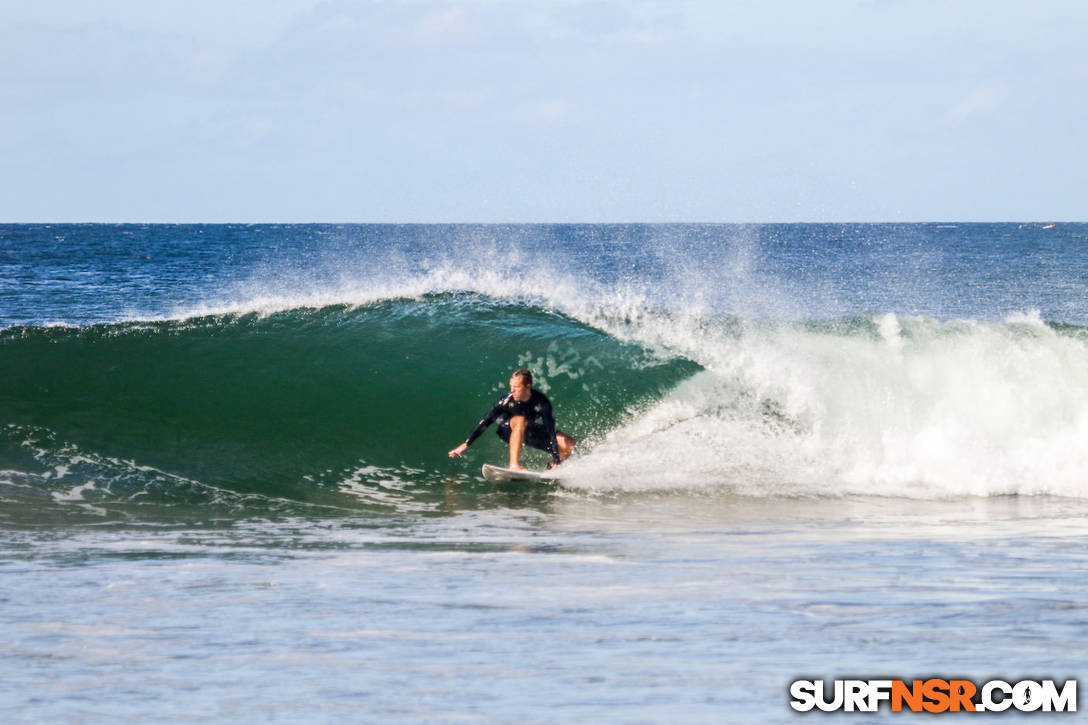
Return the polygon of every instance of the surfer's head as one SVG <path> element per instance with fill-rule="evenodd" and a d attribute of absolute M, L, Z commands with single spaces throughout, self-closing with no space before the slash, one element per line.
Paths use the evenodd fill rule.
<path fill-rule="evenodd" d="M 532 381 L 532 373 L 527 369 L 523 368 L 515 371 L 512 375 L 509 382 L 511 392 L 515 399 L 522 401 L 527 400 L 531 393 Z"/>

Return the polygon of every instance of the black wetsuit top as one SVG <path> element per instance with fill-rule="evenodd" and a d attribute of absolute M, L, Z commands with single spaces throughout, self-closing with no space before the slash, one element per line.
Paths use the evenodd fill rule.
<path fill-rule="evenodd" d="M 559 450 L 556 434 L 556 426 L 551 404 L 547 397 L 538 390 L 532 389 L 529 400 L 522 402 L 515 400 L 512 393 L 502 396 L 479 422 L 465 441 L 470 445 L 482 434 L 485 429 L 498 419 L 502 420 L 496 433 L 506 441 L 510 438 L 509 419 L 515 416 L 524 416 L 526 420 L 526 428 L 523 442 L 528 445 L 549 452 L 557 465 L 560 461 Z"/>

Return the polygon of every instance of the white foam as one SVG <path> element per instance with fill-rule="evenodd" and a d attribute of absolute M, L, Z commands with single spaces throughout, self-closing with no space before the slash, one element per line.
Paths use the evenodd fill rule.
<path fill-rule="evenodd" d="M 842 495 L 869 494 L 930 498 L 962 495 L 1045 494 L 1088 497 L 1088 356 L 1085 342 L 1058 334 L 1044 324 L 957 322 L 886 315 L 873 319 L 879 337 L 808 330 L 798 325 L 747 326 L 742 335 L 714 335 L 705 328 L 682 348 L 708 369 L 610 436 L 582 461 L 572 461 L 567 477 L 573 485 L 629 489 L 724 486 L 746 494 Z M 682 337 L 684 328 L 673 326 L 673 336 Z"/>
<path fill-rule="evenodd" d="M 96 481 L 90 481 L 81 485 L 78 485 L 66 491 L 56 491 L 52 493 L 53 500 L 60 502 L 73 502 L 85 500 L 84 494 L 89 491 L 93 491 L 97 490 Z"/>

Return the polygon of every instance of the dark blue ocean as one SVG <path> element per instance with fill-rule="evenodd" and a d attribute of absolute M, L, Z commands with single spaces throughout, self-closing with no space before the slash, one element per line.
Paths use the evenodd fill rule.
<path fill-rule="evenodd" d="M 0 678 L 0 717 L 6 722 L 790 722 L 808 717 L 789 707 L 789 683 L 796 679 L 957 677 L 977 681 L 1078 677 L 1088 665 L 1088 223 L 950 224 L 631 225 L 0 225 Z M 503 462 L 506 449 L 489 431 L 460 460 L 448 457 L 520 367 L 529 367 L 578 447 L 557 484 L 489 484 L 478 475 L 483 462 Z M 531 450 L 523 463 L 543 468 L 547 455 Z"/>

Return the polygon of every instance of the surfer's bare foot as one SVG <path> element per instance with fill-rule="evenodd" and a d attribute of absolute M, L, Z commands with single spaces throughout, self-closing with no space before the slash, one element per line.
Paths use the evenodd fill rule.
<path fill-rule="evenodd" d="M 508 468 L 512 470 L 516 470 L 521 471 L 526 469 L 521 466 L 516 462 L 511 462 Z"/>

